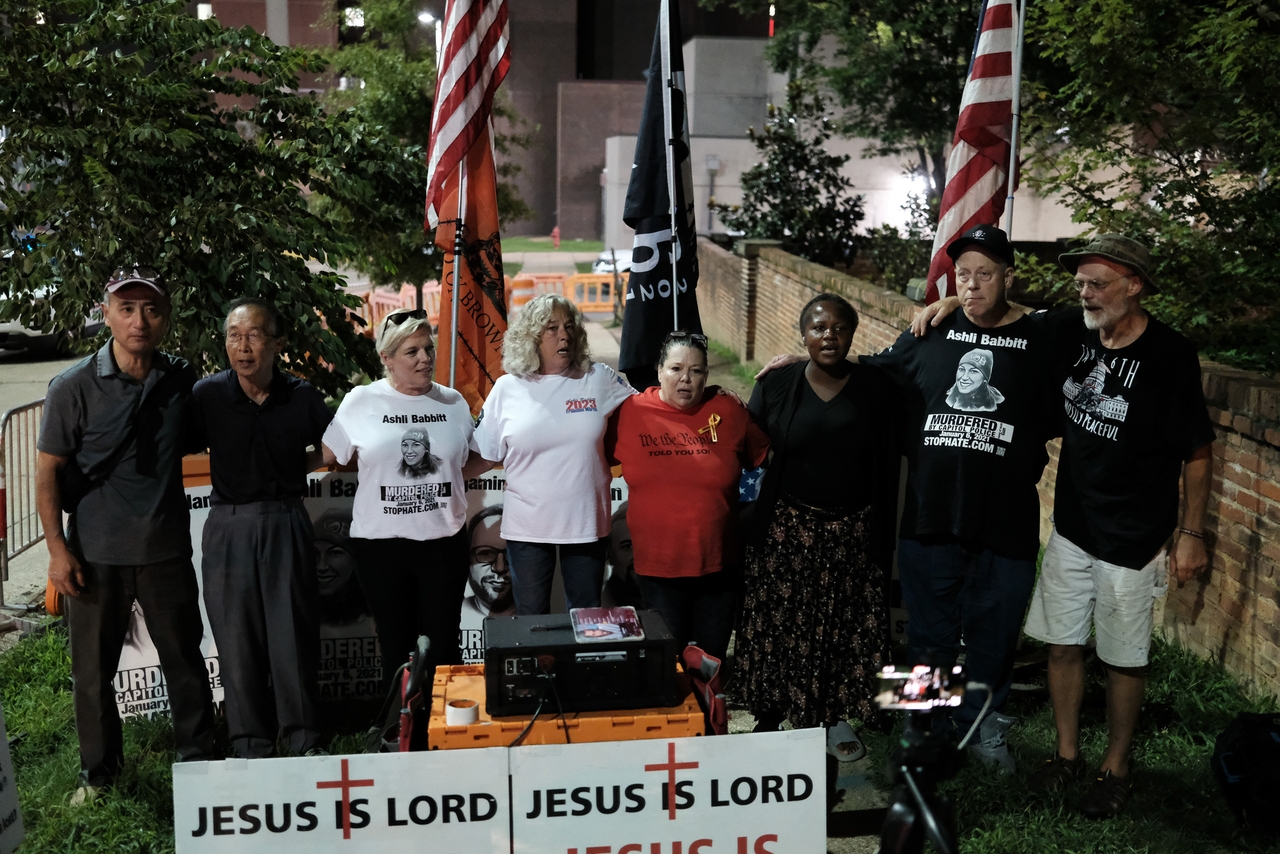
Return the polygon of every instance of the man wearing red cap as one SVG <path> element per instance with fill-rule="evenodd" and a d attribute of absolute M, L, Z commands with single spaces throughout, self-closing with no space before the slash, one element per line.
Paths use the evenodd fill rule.
<path fill-rule="evenodd" d="M 102 309 L 112 338 L 97 352 L 67 369 L 50 382 L 38 444 L 37 483 L 38 507 L 50 555 L 49 580 L 66 597 L 71 646 L 75 713 L 82 767 L 73 805 L 91 800 L 118 775 L 123 764 L 122 728 L 115 701 L 114 678 L 134 599 L 140 603 L 159 656 L 169 692 L 178 756 L 183 761 L 210 759 L 215 745 L 212 697 L 200 643 L 203 633 L 198 587 L 191 558 L 189 510 L 183 489 L 181 463 L 194 372 L 186 362 L 156 349 L 167 331 L 171 304 L 164 283 L 155 271 L 141 266 L 118 269 L 108 281 Z M 71 515 L 64 534 L 63 511 Z"/>

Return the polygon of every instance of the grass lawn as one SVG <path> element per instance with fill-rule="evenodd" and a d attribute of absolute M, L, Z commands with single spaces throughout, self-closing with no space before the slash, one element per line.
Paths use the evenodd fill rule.
<path fill-rule="evenodd" d="M 1110 822 L 1087 822 L 1069 807 L 1083 792 L 1083 785 L 1070 793 L 1067 806 L 1039 803 L 1026 792 L 1021 775 L 1005 779 L 972 763 L 942 789 L 955 800 L 963 852 L 1098 854 L 1147 851 L 1162 854 L 1207 854 L 1273 851 L 1278 847 L 1237 829 L 1208 767 L 1214 738 L 1239 711 L 1275 709 L 1275 700 L 1251 698 L 1221 668 L 1168 644 L 1156 642 L 1149 678 L 1148 701 L 1136 747 L 1137 791 L 1126 813 Z M 27 838 L 21 852 L 170 852 L 174 849 L 171 783 L 172 730 L 168 719 L 132 720 L 125 725 L 126 770 L 115 787 L 94 804 L 74 809 L 68 805 L 78 770 L 66 635 L 57 629 L 28 638 L 0 658 L 0 692 L 11 739 Z M 1024 771 L 1048 755 L 1053 743 L 1050 713 L 1043 697 L 1023 695 L 1014 700 L 1010 711 L 1022 718 L 1011 734 L 1011 743 Z M 1086 702 L 1084 742 L 1087 759 L 1096 762 L 1103 753 L 1105 737 L 1095 669 Z M 864 734 L 878 768 L 893 745 L 892 736 Z M 334 753 L 356 752 L 361 738 L 353 734 L 339 738 L 330 746 Z"/>
<path fill-rule="evenodd" d="M 603 250 L 603 241 L 597 241 L 577 239 L 566 239 L 561 241 L 559 249 L 554 246 L 551 238 L 539 236 L 535 237 L 521 236 L 519 237 L 503 237 L 502 242 L 503 252 L 550 252 L 554 251 L 573 252 L 591 252 L 598 253 Z"/>

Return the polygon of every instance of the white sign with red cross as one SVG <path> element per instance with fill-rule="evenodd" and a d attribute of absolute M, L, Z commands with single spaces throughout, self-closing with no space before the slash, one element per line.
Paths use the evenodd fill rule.
<path fill-rule="evenodd" d="M 820 728 L 795 731 L 731 736 L 522 747 L 511 750 L 513 833 L 515 854 L 820 854 L 826 851 L 825 736 Z"/>
<path fill-rule="evenodd" d="M 499 748 L 449 751 L 191 763 L 178 763 L 173 768 L 175 841 L 178 854 L 219 851 L 252 852 L 324 851 L 341 852 L 429 851 L 508 852 L 510 844 L 506 749 Z"/>

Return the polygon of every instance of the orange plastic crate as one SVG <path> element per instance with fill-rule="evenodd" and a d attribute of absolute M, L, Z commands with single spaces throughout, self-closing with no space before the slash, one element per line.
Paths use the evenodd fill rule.
<path fill-rule="evenodd" d="M 677 672 L 678 693 L 684 700 L 676 707 L 632 710 L 567 713 L 563 724 L 554 709 L 544 709 L 521 745 L 565 744 L 564 726 L 568 727 L 569 737 L 573 743 L 701 736 L 706 734 L 704 716 L 684 674 Z M 429 749 L 449 749 L 509 746 L 525 728 L 531 716 L 490 717 L 484 710 L 485 698 L 484 664 L 439 666 L 433 682 L 431 713 L 428 726 Z M 445 703 L 460 699 L 475 700 L 479 705 L 479 718 L 476 723 L 464 726 L 448 726 L 445 722 Z"/>

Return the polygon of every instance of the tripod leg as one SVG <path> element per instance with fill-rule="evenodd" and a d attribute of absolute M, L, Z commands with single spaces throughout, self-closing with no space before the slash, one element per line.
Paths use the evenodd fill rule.
<path fill-rule="evenodd" d="M 935 821 L 925 826 L 929 840 L 940 854 L 958 854 L 959 848 L 952 805 L 948 798 L 931 793 L 925 808 L 931 812 Z"/>
<path fill-rule="evenodd" d="M 886 815 L 882 830 L 879 854 L 918 854 L 923 851 L 924 835 L 914 803 L 914 799 L 910 791 L 904 786 L 898 786 L 895 790 L 894 800 Z"/>

